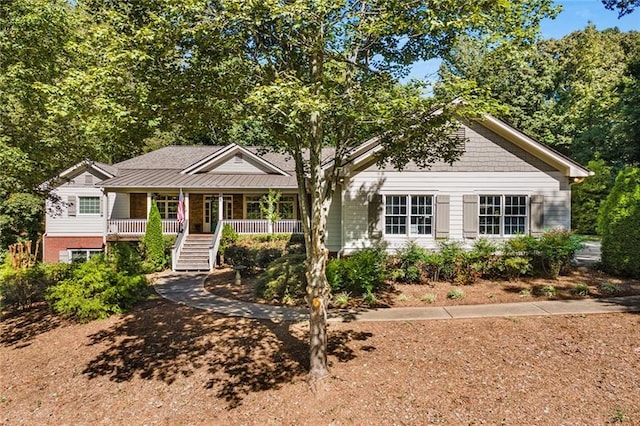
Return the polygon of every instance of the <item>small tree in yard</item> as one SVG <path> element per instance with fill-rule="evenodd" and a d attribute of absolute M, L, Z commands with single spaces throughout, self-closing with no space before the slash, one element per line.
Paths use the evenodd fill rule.
<path fill-rule="evenodd" d="M 163 238 L 161 217 L 155 200 L 153 200 L 149 213 L 146 227 L 146 231 L 142 241 L 143 245 L 146 262 L 152 265 L 155 270 L 161 270 L 165 265 L 164 241 Z"/>
<path fill-rule="evenodd" d="M 268 233 L 271 234 L 273 233 L 273 225 L 276 221 L 280 220 L 280 215 L 278 209 L 278 204 L 281 197 L 281 193 L 272 189 L 269 189 L 269 192 L 261 198 L 260 203 L 260 207 L 261 213 L 264 219 L 268 220 Z"/>
<path fill-rule="evenodd" d="M 329 288 L 325 274 L 328 251 L 325 244 L 328 210 L 351 150 L 369 138 L 377 135 L 381 149 L 377 154 L 378 164 L 389 163 L 400 170 L 411 161 L 425 168 L 439 159 L 451 163 L 459 156 L 457 141 L 450 136 L 458 126 L 451 120 L 454 114 L 465 115 L 462 105 L 424 97 L 424 86 L 416 82 L 402 87 L 398 82 L 408 74 L 408 67 L 416 61 L 445 56 L 451 49 L 458 34 L 467 34 L 488 39 L 497 44 L 507 39 L 511 41 L 531 41 L 537 35 L 539 20 L 555 13 L 551 0 L 511 0 L 499 2 L 443 2 L 347 1 L 341 0 L 248 2 L 239 0 L 222 0 L 212 18 L 211 33 L 227 39 L 226 47 L 237 49 L 238 58 L 254 72 L 244 103 L 250 122 L 260 124 L 266 133 L 267 149 L 289 155 L 295 164 L 300 212 L 305 237 L 306 257 L 307 299 L 310 310 L 310 380 L 318 379 L 328 375 L 326 319 Z M 325 145 L 336 148 L 331 158 L 322 158 Z"/>

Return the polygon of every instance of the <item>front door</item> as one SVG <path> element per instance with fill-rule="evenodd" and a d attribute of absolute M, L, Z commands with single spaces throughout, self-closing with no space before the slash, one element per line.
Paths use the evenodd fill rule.
<path fill-rule="evenodd" d="M 219 196 L 204 196 L 204 209 L 203 228 L 203 232 L 208 233 L 215 232 L 216 227 L 220 217 L 219 206 Z M 233 206 L 232 203 L 233 197 L 224 195 L 223 198 L 223 210 L 222 219 L 232 219 Z"/>

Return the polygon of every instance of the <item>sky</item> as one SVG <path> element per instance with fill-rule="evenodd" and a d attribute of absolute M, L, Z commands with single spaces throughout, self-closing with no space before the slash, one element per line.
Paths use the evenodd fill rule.
<path fill-rule="evenodd" d="M 584 29 L 590 21 L 600 30 L 616 27 L 625 32 L 633 30 L 640 31 L 640 9 L 636 10 L 630 14 L 618 19 L 618 12 L 607 10 L 600 0 L 563 0 L 554 2 L 564 8 L 555 20 L 545 19 L 541 25 L 542 37 L 546 39 L 552 38 L 558 39 L 576 30 Z M 419 63 L 414 66 L 409 78 L 432 80 L 436 78 L 437 71 L 441 60 L 431 60 L 431 61 Z"/>

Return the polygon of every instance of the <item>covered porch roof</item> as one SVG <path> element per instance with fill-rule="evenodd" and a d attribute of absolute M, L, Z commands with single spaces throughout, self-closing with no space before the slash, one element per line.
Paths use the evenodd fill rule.
<path fill-rule="evenodd" d="M 295 176 L 289 176 L 265 174 L 203 174 L 189 175 L 181 174 L 180 170 L 170 169 L 142 169 L 140 170 L 123 170 L 119 176 L 103 181 L 98 185 L 108 190 L 137 189 L 141 188 L 150 189 L 177 189 L 181 188 L 185 190 L 212 189 L 228 190 L 235 189 L 297 189 L 297 181 Z"/>

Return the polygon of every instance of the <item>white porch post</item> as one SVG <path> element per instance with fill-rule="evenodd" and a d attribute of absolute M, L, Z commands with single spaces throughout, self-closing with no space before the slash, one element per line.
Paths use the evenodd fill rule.
<path fill-rule="evenodd" d="M 189 234 L 189 212 L 190 196 L 189 192 L 185 192 L 184 195 L 184 204 L 185 216 L 185 220 L 184 224 L 185 224 L 184 230 L 184 234 L 187 235 Z"/>
<path fill-rule="evenodd" d="M 152 197 L 153 194 L 149 192 L 147 194 L 147 211 L 146 216 L 148 220 L 150 209 L 151 209 Z"/>
<path fill-rule="evenodd" d="M 223 212 L 224 206 L 224 201 L 223 194 L 221 193 L 219 193 L 218 198 L 218 222 L 221 222 L 224 218 L 224 210 Z M 216 230 L 212 230 L 212 232 L 214 231 Z"/>
<path fill-rule="evenodd" d="M 102 215 L 104 219 L 103 245 L 104 245 L 106 249 L 107 235 L 109 232 L 109 219 L 110 215 L 109 208 L 109 203 L 108 192 L 104 189 L 102 189 L 103 197 L 101 201 L 103 207 L 101 210 Z"/>

